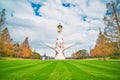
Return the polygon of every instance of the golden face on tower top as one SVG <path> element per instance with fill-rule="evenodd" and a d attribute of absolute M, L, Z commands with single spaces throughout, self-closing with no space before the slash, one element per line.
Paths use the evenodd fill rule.
<path fill-rule="evenodd" d="M 57 27 L 59 33 L 60 32 L 61 32 L 63 28 L 63 26 L 59 24 Z"/>

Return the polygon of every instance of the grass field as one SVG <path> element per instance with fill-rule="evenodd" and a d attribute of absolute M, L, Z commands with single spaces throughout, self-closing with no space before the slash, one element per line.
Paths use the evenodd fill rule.
<path fill-rule="evenodd" d="M 106 61 L 94 60 L 73 60 L 55 61 L 49 61 L 31 60 L 0 60 L 0 80 L 120 80 L 120 61 L 110 60 Z"/>

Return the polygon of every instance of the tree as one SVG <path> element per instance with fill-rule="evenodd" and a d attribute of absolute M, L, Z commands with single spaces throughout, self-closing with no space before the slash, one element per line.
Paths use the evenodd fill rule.
<path fill-rule="evenodd" d="M 11 42 L 12 39 L 10 37 L 9 32 L 7 28 L 6 29 L 4 25 L 5 23 L 5 9 L 3 9 L 0 13 L 0 56 L 13 56 L 14 51 L 13 48 L 13 44 Z"/>
<path fill-rule="evenodd" d="M 83 49 L 81 50 L 79 50 L 71 55 L 72 57 L 72 59 L 83 59 L 88 57 L 89 56 L 87 50 Z"/>
<path fill-rule="evenodd" d="M 32 59 L 41 59 L 41 58 L 40 54 L 34 51 L 33 53 L 32 51 Z"/>
<path fill-rule="evenodd" d="M 80 57 L 81 59 L 86 58 L 90 55 L 88 54 L 87 50 L 83 49 L 81 50 L 80 51 Z"/>
<path fill-rule="evenodd" d="M 0 13 L 0 34 L 4 28 L 5 20 L 6 18 L 5 17 L 6 13 L 5 15 L 5 9 L 3 9 Z"/>
<path fill-rule="evenodd" d="M 103 57 L 104 59 L 105 61 L 106 59 L 106 57 L 111 55 L 113 52 L 114 51 L 112 43 L 104 34 L 104 33 L 101 32 L 101 29 L 96 43 L 96 44 L 94 49 L 92 49 L 91 54 L 91 56 L 96 57 Z"/>
<path fill-rule="evenodd" d="M 71 56 L 72 58 L 73 59 L 80 59 L 80 50 L 74 53 L 73 52 Z"/>
<path fill-rule="evenodd" d="M 5 52 L 4 50 L 5 46 L 4 40 L 2 40 L 2 32 L 5 21 L 5 9 L 3 9 L 0 13 L 0 56 L 4 56 Z"/>
<path fill-rule="evenodd" d="M 5 51 L 6 56 L 13 57 L 14 55 L 13 44 L 6 44 L 4 51 Z"/>
<path fill-rule="evenodd" d="M 120 54 L 120 23 L 119 25 L 120 21 L 120 18 L 119 20 L 120 13 L 118 13 L 118 10 L 120 10 L 120 8 L 118 8 L 118 4 L 120 4 L 120 3 L 114 4 L 116 3 L 110 2 L 112 3 L 107 3 L 106 6 L 107 9 L 106 14 L 104 17 L 104 22 L 106 26 L 104 30 L 104 32 L 108 39 L 110 39 L 112 41 L 115 52 L 113 53 L 117 53 L 116 52 Z"/>
<path fill-rule="evenodd" d="M 1 37 L 0 40 L 0 56 L 3 56 L 5 53 L 4 49 L 5 47 L 4 41 L 1 40 Z"/>
<path fill-rule="evenodd" d="M 28 38 L 27 36 L 21 45 L 20 48 L 21 51 L 20 56 L 24 58 L 30 58 L 32 56 L 32 52 L 31 48 L 29 44 Z"/>

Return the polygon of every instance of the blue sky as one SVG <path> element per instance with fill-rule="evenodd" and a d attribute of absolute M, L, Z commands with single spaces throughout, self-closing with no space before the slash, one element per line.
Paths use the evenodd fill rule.
<path fill-rule="evenodd" d="M 6 10 L 6 25 L 8 28 L 10 32 L 10 34 L 14 41 L 12 42 L 16 43 L 17 42 L 22 43 L 25 38 L 25 37 L 29 37 L 29 41 L 31 46 L 34 51 L 34 49 L 38 52 L 42 54 L 45 53 L 50 56 L 54 56 L 55 55 L 53 50 L 49 49 L 44 43 L 46 42 L 48 43 L 55 44 L 55 42 L 57 35 L 57 30 L 56 28 L 59 24 L 60 22 L 63 27 L 63 33 L 64 41 L 66 44 L 71 43 L 75 43 L 75 46 L 67 50 L 66 49 L 65 55 L 67 56 L 71 56 L 71 52 L 72 53 L 80 49 L 85 49 L 89 50 L 90 47 L 93 48 L 96 42 L 97 37 L 99 32 L 99 26 L 103 31 L 103 29 L 105 26 L 102 20 L 104 15 L 105 15 L 106 9 L 106 1 L 104 0 L 0 0 L 0 9 L 1 11 L 4 7 Z"/>

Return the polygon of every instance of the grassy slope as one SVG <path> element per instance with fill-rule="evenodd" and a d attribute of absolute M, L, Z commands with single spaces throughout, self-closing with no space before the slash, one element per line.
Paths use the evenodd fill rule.
<path fill-rule="evenodd" d="M 80 60 L 82 61 L 77 60 L 61 61 L 48 61 L 30 60 L 0 60 L 0 80 L 120 80 L 120 61 L 107 61 L 89 60 Z"/>

